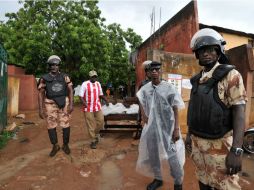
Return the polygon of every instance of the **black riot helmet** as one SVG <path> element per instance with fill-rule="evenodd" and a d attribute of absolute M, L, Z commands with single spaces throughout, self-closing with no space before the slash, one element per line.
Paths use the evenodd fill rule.
<path fill-rule="evenodd" d="M 197 53 L 196 52 L 198 50 L 204 47 L 209 46 L 216 46 L 218 47 L 218 51 L 217 52 L 219 56 L 219 60 L 218 60 L 221 64 L 225 64 L 228 63 L 228 60 L 225 54 L 225 49 L 224 44 L 225 46 L 226 42 L 220 34 L 216 31 L 212 29 L 208 28 L 204 28 L 195 33 L 191 40 L 190 46 L 193 52 L 194 52 L 197 59 L 199 58 Z"/>

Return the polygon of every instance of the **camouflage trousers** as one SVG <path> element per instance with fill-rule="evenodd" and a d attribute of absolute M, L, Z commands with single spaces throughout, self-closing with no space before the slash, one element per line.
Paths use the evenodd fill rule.
<path fill-rule="evenodd" d="M 62 109 L 59 108 L 56 103 L 49 103 L 45 102 L 46 113 L 47 115 L 46 120 L 47 124 L 47 128 L 50 129 L 56 128 L 58 125 L 63 128 L 67 128 L 70 127 L 69 121 L 70 119 L 70 114 L 68 114 L 68 110 L 67 110 L 69 103 L 70 102 L 66 101 L 66 104 L 64 108 Z"/>
<path fill-rule="evenodd" d="M 205 184 L 220 190 L 237 190 L 241 189 L 240 185 L 238 184 L 239 180 L 239 176 L 235 175 L 231 176 L 226 174 L 227 169 L 225 163 L 226 157 L 232 144 L 233 137 L 232 136 L 232 130 L 223 137 L 219 139 L 204 139 L 193 135 L 191 136 L 192 142 L 192 158 L 196 167 L 196 174 L 199 181 Z"/>
<path fill-rule="evenodd" d="M 99 136 L 100 129 L 102 129 L 104 125 L 104 116 L 101 110 L 100 111 L 92 112 L 84 112 L 86 124 L 89 135 L 92 141 L 96 141 L 96 140 Z"/>

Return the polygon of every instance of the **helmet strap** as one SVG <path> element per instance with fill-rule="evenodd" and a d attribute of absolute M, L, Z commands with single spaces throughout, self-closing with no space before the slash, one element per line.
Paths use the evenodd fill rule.
<path fill-rule="evenodd" d="M 217 62 L 217 59 L 216 61 L 212 61 L 208 63 L 204 64 L 206 65 L 202 64 L 199 60 L 199 65 L 205 67 L 205 70 L 208 71 L 212 69 L 213 67 Z"/>
<path fill-rule="evenodd" d="M 230 64 L 228 59 L 226 55 L 225 54 L 221 54 L 221 55 L 218 60 L 219 63 L 222 64 Z"/>

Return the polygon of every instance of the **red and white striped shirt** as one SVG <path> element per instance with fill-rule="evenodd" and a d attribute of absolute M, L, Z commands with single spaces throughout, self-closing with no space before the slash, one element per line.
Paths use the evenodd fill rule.
<path fill-rule="evenodd" d="M 86 109 L 84 106 L 83 111 L 86 112 L 95 112 L 101 110 L 101 104 L 99 96 L 103 95 L 103 92 L 100 83 L 97 81 L 93 83 L 90 82 L 90 81 L 86 81 L 82 83 L 79 93 L 79 96 L 82 97 L 87 104 L 87 105 Z"/>

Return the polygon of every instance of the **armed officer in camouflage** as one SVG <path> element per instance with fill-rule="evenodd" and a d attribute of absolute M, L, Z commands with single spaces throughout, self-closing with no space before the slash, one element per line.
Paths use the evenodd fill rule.
<path fill-rule="evenodd" d="M 52 143 L 53 147 L 49 155 L 51 157 L 55 156 L 60 149 L 58 142 L 56 128 L 58 125 L 62 127 L 63 135 L 63 144 L 62 149 L 66 154 L 70 154 L 70 150 L 68 145 L 69 141 L 70 133 L 70 125 L 69 123 L 70 115 L 73 110 L 73 92 L 72 83 L 68 75 L 60 72 L 59 67 L 61 60 L 57 55 L 53 55 L 48 58 L 47 64 L 48 62 L 49 73 L 42 76 L 39 81 L 38 86 L 39 94 L 38 98 L 39 104 L 39 117 L 46 120 L 49 138 L 51 143 Z"/>
<path fill-rule="evenodd" d="M 196 174 L 199 182 L 200 190 L 237 190 L 241 189 L 237 173 L 241 171 L 242 165 L 242 145 L 243 141 L 245 106 L 247 98 L 241 74 L 236 70 L 234 66 L 229 64 L 229 61 L 226 56 L 224 50 L 225 41 L 219 33 L 212 29 L 204 28 L 196 33 L 191 40 L 191 47 L 200 64 L 203 68 L 200 73 L 191 78 L 192 87 L 189 104 L 188 113 L 188 134 L 186 140 L 186 149 L 192 151 L 192 158 L 196 167 Z"/>

